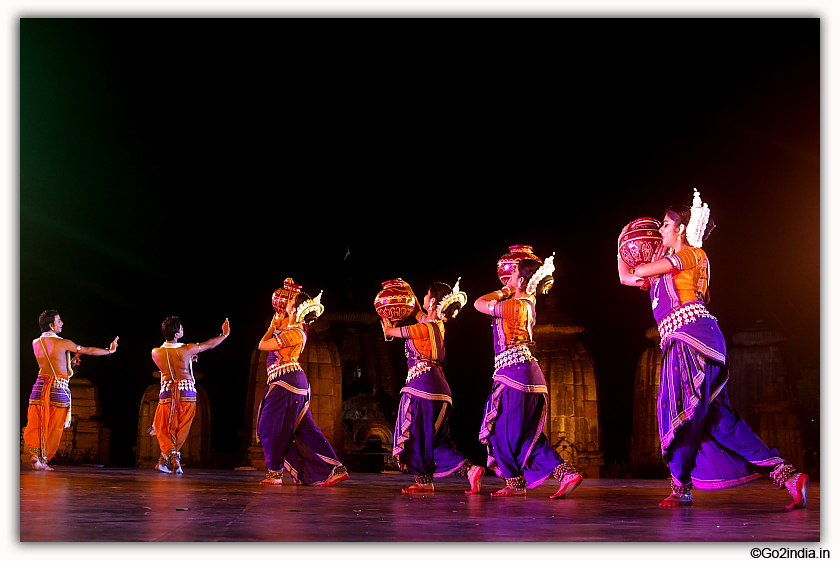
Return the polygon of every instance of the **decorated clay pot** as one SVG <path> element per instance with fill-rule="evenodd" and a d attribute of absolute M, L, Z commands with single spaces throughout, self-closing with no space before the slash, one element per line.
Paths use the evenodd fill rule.
<path fill-rule="evenodd" d="M 401 279 L 393 279 L 382 283 L 383 288 L 376 296 L 374 300 L 374 304 L 377 314 L 384 319 L 389 319 L 393 324 L 410 316 L 415 309 L 417 301 L 409 285 Z"/>
<path fill-rule="evenodd" d="M 662 237 L 659 231 L 660 222 L 647 216 L 630 222 L 622 231 L 618 240 L 618 252 L 622 260 L 630 267 L 634 269 L 639 265 L 651 262 L 655 254 L 660 248 L 662 244 Z"/>
<path fill-rule="evenodd" d="M 513 272 L 516 265 L 523 259 L 533 259 L 541 263 L 543 261 L 533 254 L 531 245 L 513 245 L 509 247 L 509 253 L 501 257 L 497 263 L 497 271 L 499 278 L 503 285 L 507 284 L 507 280 Z"/>
<path fill-rule="evenodd" d="M 276 289 L 272 295 L 272 305 L 276 312 L 280 313 L 284 313 L 289 301 L 294 299 L 302 290 L 302 286 L 295 284 L 292 278 L 285 278 L 283 287 Z"/>

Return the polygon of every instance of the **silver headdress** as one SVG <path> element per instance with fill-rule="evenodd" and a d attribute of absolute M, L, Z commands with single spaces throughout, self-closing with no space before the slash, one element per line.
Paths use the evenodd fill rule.
<path fill-rule="evenodd" d="M 536 293 L 538 285 L 542 280 L 550 275 L 552 275 L 555 270 L 554 263 L 554 253 L 548 257 L 535 273 L 531 277 L 526 288 L 526 293 L 532 295 Z M 549 290 L 544 290 L 543 293 L 545 293 Z"/>
<path fill-rule="evenodd" d="M 324 307 L 321 303 L 321 297 L 324 291 L 322 291 L 313 299 L 309 299 L 305 301 L 296 308 L 293 316 L 296 323 L 300 322 L 310 313 L 314 311 L 318 318 L 324 311 Z"/>
<path fill-rule="evenodd" d="M 467 294 L 459 290 L 459 284 L 461 277 L 459 277 L 451 293 L 448 294 L 441 299 L 436 308 L 436 313 L 440 319 L 445 319 L 445 312 L 450 306 L 456 303 L 460 303 L 461 308 L 467 304 Z M 456 317 L 460 309 L 453 311 L 452 318 Z"/>
<path fill-rule="evenodd" d="M 693 204 L 691 208 L 691 215 L 686 234 L 688 242 L 690 246 L 698 248 L 702 247 L 704 233 L 709 220 L 710 210 L 707 204 L 702 202 L 698 191 L 694 188 Z"/>

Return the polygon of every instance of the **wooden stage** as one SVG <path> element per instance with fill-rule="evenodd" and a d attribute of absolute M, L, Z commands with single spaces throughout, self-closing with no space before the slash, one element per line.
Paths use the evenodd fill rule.
<path fill-rule="evenodd" d="M 670 492 L 666 480 L 587 479 L 567 500 L 548 500 L 557 485 L 552 480 L 522 497 L 493 498 L 488 494 L 504 485 L 496 476 L 486 476 L 480 496 L 466 496 L 467 478 L 455 476 L 437 480 L 435 494 L 403 495 L 399 490 L 413 482 L 412 476 L 401 474 L 352 473 L 349 479 L 332 488 L 287 485 L 271 487 L 257 485 L 266 472 L 256 471 L 186 469 L 185 475 L 168 475 L 145 469 L 56 466 L 54 472 L 39 472 L 20 466 L 20 542 L 558 542 L 744 542 L 750 544 L 772 542 L 813 542 L 800 545 L 816 548 L 820 538 L 820 483 L 810 483 L 808 509 L 787 512 L 790 496 L 765 479 L 735 489 L 713 492 L 695 491 L 695 507 L 663 510 L 656 505 Z M 750 559 L 748 547 L 741 558 Z"/>

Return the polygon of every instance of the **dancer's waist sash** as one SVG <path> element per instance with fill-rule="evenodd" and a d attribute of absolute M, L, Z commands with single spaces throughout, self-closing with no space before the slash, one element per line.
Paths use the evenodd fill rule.
<path fill-rule="evenodd" d="M 46 402 L 53 406 L 60 407 L 69 407 L 71 399 L 69 388 L 69 377 L 39 375 L 36 380 L 31 392 L 29 400 L 30 404 L 40 404 L 43 396 L 47 396 Z"/>
<path fill-rule="evenodd" d="M 280 386 L 296 394 L 305 395 L 309 395 L 309 384 L 305 374 L 301 366 L 297 361 L 281 362 L 277 361 L 267 366 L 267 384 Z"/>
<path fill-rule="evenodd" d="M 661 338 L 660 346 L 664 350 L 670 341 L 677 340 L 683 341 L 702 354 L 718 362 L 726 363 L 726 348 L 725 341 L 714 316 L 710 314 L 702 302 L 692 302 L 675 309 L 662 319 L 658 325 Z"/>
<path fill-rule="evenodd" d="M 410 366 L 405 386 L 400 391 L 400 393 L 407 393 L 424 399 L 428 399 L 438 401 L 445 401 L 451 404 L 451 390 L 448 383 L 444 377 L 439 363 L 426 359 L 422 359 L 417 361 L 409 360 Z"/>
<path fill-rule="evenodd" d="M 174 400 L 182 402 L 195 402 L 197 393 L 194 380 L 190 379 L 183 379 L 174 383 L 172 379 L 162 379 L 161 384 L 161 389 L 159 395 L 159 403 L 170 403 Z"/>
<path fill-rule="evenodd" d="M 495 358 L 495 369 L 493 380 L 512 388 L 527 393 L 548 393 L 545 378 L 538 361 L 531 353 L 529 345 L 515 345 L 497 354 Z"/>

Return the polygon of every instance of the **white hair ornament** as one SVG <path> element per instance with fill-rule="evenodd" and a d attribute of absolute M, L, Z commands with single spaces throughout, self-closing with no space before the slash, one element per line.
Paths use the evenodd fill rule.
<path fill-rule="evenodd" d="M 442 319 L 445 319 L 445 311 L 453 304 L 457 302 L 460 303 L 462 308 L 467 304 L 467 296 L 465 292 L 460 291 L 459 286 L 461 277 L 458 278 L 454 287 L 450 293 L 443 297 L 436 307 L 437 316 Z M 453 318 L 457 316 L 459 310 L 454 311 L 452 316 Z"/>
<path fill-rule="evenodd" d="M 324 307 L 321 303 L 321 297 L 324 291 L 322 291 L 313 299 L 309 299 L 305 301 L 296 308 L 294 316 L 296 324 L 300 322 L 310 313 L 314 311 L 316 314 L 316 318 L 320 316 L 324 311 Z"/>
<path fill-rule="evenodd" d="M 686 234 L 689 245 L 698 248 L 702 247 L 704 233 L 709 220 L 710 210 L 707 204 L 702 202 L 699 191 L 694 190 L 693 204 L 691 208 L 691 215 Z"/>
<path fill-rule="evenodd" d="M 554 263 L 554 253 L 548 257 L 532 276 L 526 288 L 526 293 L 530 295 L 535 294 L 538 286 L 541 281 L 548 276 L 553 274 L 555 270 Z"/>

